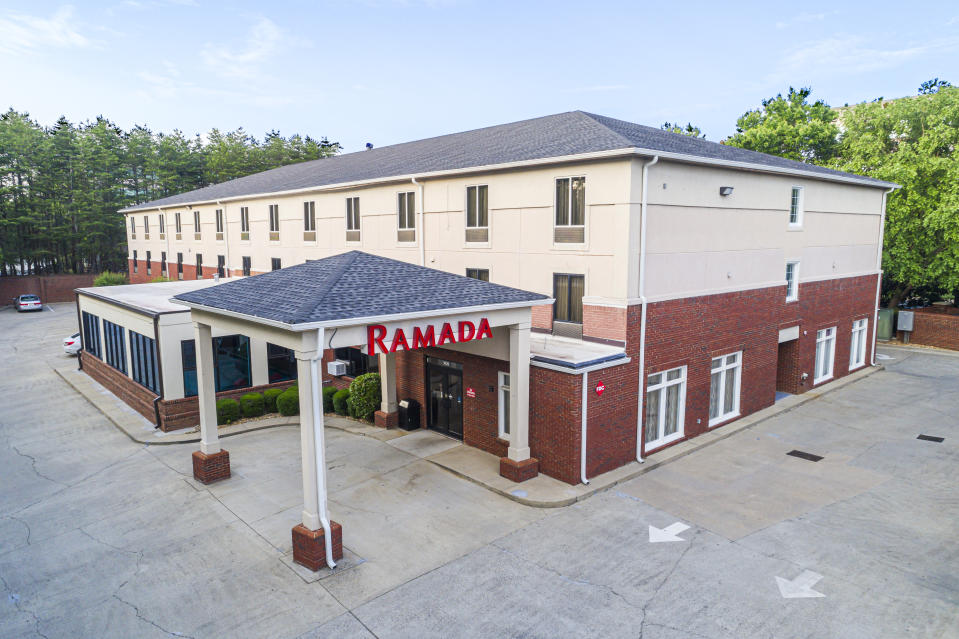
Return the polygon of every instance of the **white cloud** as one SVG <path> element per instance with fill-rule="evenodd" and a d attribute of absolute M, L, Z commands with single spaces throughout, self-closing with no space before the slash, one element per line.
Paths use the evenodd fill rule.
<path fill-rule="evenodd" d="M 811 13 L 802 13 L 792 17 L 784 21 L 779 21 L 774 24 L 777 29 L 784 29 L 789 26 L 796 24 L 805 24 L 824 21 L 828 16 L 835 15 L 839 13 L 838 11 L 831 11 L 833 12 Z"/>
<path fill-rule="evenodd" d="M 259 65 L 274 55 L 280 48 L 280 44 L 285 41 L 289 44 L 289 38 L 277 24 L 265 17 L 261 17 L 254 24 L 245 40 L 249 44 L 245 49 L 232 50 L 224 46 L 207 43 L 201 52 L 201 56 L 206 66 L 216 74 L 227 77 L 246 77 L 254 75 L 259 69 Z"/>
<path fill-rule="evenodd" d="M 905 62 L 931 54 L 940 54 L 957 48 L 959 42 L 958 38 L 925 41 L 921 44 L 885 48 L 871 45 L 862 36 L 835 36 L 804 44 L 794 50 L 785 57 L 776 73 L 766 80 L 793 79 L 798 72 L 808 77 L 816 73 L 860 73 L 892 68 Z"/>
<path fill-rule="evenodd" d="M 0 18 L 0 51 L 12 53 L 24 53 L 41 48 L 83 48 L 92 46 L 93 42 L 76 29 L 76 21 L 73 17 L 73 7 L 64 4 L 49 18 L 17 13 L 9 13 Z"/>

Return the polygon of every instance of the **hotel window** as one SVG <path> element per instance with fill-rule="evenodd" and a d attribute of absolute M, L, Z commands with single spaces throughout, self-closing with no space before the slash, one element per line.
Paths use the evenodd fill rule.
<path fill-rule="evenodd" d="M 84 311 L 82 313 L 83 335 L 83 349 L 87 352 L 99 358 L 101 357 L 101 351 L 100 330 L 99 317 Z"/>
<path fill-rule="evenodd" d="M 303 202 L 304 206 L 304 241 L 316 241 L 315 216 L 315 202 L 313 201 Z"/>
<path fill-rule="evenodd" d="M 554 297 L 554 321 L 578 324 L 582 324 L 583 318 L 583 300 L 585 281 L 584 275 L 560 274 L 554 274 L 554 283 L 553 287 Z"/>
<path fill-rule="evenodd" d="M 351 242 L 356 242 L 360 241 L 360 197 L 350 197 L 346 199 L 346 241 Z"/>
<path fill-rule="evenodd" d="M 216 209 L 215 212 L 216 234 L 215 239 L 218 241 L 222 241 L 224 238 L 224 228 L 223 209 Z"/>
<path fill-rule="evenodd" d="M 222 392 L 251 386 L 249 337 L 240 335 L 213 337 L 214 367 L 215 392 Z M 181 340 L 181 357 L 183 374 L 184 396 L 189 397 L 198 395 L 197 378 L 196 351 L 195 340 Z"/>
<path fill-rule="evenodd" d="M 249 241 L 249 214 L 248 207 L 240 207 L 240 213 L 241 229 L 240 239 L 244 241 Z"/>
<path fill-rule="evenodd" d="M 177 252 L 177 279 L 182 281 L 183 277 L 183 256 L 182 252 Z"/>
<path fill-rule="evenodd" d="M 416 241 L 415 228 L 415 192 L 398 193 L 398 231 L 397 240 L 400 242 L 412 242 Z"/>
<path fill-rule="evenodd" d="M 499 397 L 498 408 L 498 435 L 500 439 L 508 440 L 510 432 L 510 375 L 506 372 L 498 372 Z"/>
<path fill-rule="evenodd" d="M 335 348 L 334 355 L 337 360 L 343 361 L 346 365 L 346 371 L 345 376 L 350 377 L 356 377 L 363 374 L 379 371 L 379 360 L 377 356 L 370 356 L 365 351 L 353 347 Z"/>
<path fill-rule="evenodd" d="M 130 219 L 130 223 L 131 239 L 136 239 L 136 235 L 135 218 L 131 216 Z"/>
<path fill-rule="evenodd" d="M 271 270 L 275 271 L 281 269 L 281 259 L 279 258 L 271 258 Z"/>
<path fill-rule="evenodd" d="M 554 243 L 585 243 L 585 177 L 570 177 L 556 179 Z"/>
<path fill-rule="evenodd" d="M 182 236 L 181 213 L 177 212 L 175 215 L 175 231 L 176 235 L 175 240 L 181 240 Z"/>
<path fill-rule="evenodd" d="M 169 277 L 168 270 L 166 253 L 164 250 L 161 254 L 161 276 L 165 277 Z"/>
<path fill-rule="evenodd" d="M 248 256 L 242 256 L 242 272 L 244 276 L 250 276 L 251 272 L 251 258 Z"/>
<path fill-rule="evenodd" d="M 279 214 L 278 205 L 272 203 L 269 207 L 269 241 L 279 241 Z"/>
<path fill-rule="evenodd" d="M 814 383 L 819 383 L 827 380 L 833 377 L 834 367 L 835 344 L 836 328 L 834 327 L 817 331 L 816 353 L 815 366 Z"/>
<path fill-rule="evenodd" d="M 649 375 L 647 388 L 644 439 L 646 451 L 682 438 L 684 430 L 684 410 L 686 387 L 686 367 L 684 366 Z"/>
<path fill-rule="evenodd" d="M 131 363 L 131 373 L 133 380 L 155 393 L 158 393 L 159 383 L 155 340 L 140 334 L 131 330 L 129 333 L 130 337 Z"/>
<path fill-rule="evenodd" d="M 489 269 L 467 268 L 466 271 L 466 277 L 483 281 L 489 282 Z"/>
<path fill-rule="evenodd" d="M 133 255 L 132 259 L 133 265 L 133 272 L 136 273 L 138 272 L 138 259 L 137 250 L 133 250 Z"/>
<path fill-rule="evenodd" d="M 124 340 L 124 328 L 106 320 L 103 320 L 103 326 L 105 353 L 105 362 L 126 375 L 126 356 Z"/>
<path fill-rule="evenodd" d="M 794 186 L 791 190 L 790 208 L 789 217 L 789 226 L 793 228 L 798 228 L 802 226 L 803 220 L 803 187 Z"/>
<path fill-rule="evenodd" d="M 269 343 L 267 344 L 268 368 L 268 375 L 269 383 L 275 383 L 297 379 L 297 365 L 294 350 Z"/>
<path fill-rule="evenodd" d="M 787 289 L 786 302 L 798 300 L 798 285 L 799 263 L 798 261 L 791 261 L 786 263 L 786 273 L 785 277 L 787 284 Z"/>
<path fill-rule="evenodd" d="M 225 277 L 225 256 L 221 255 L 217 255 L 217 275 L 221 278 Z"/>
<path fill-rule="evenodd" d="M 159 216 L 159 239 L 161 240 L 165 239 L 166 230 L 165 221 L 165 215 L 161 213 Z"/>
<path fill-rule="evenodd" d="M 202 259 L 202 255 L 198 253 L 196 256 L 196 268 L 195 279 L 202 279 L 203 275 Z"/>
<path fill-rule="evenodd" d="M 144 239 L 148 240 L 150 231 L 149 228 L 149 216 L 145 215 L 143 217 Z"/>
<path fill-rule="evenodd" d="M 200 212 L 197 210 L 193 212 L 194 222 L 194 231 L 195 239 L 199 240 L 201 237 Z"/>
<path fill-rule="evenodd" d="M 853 322 L 850 351 L 850 371 L 865 365 L 867 332 L 868 326 L 868 319 L 863 318 Z"/>
<path fill-rule="evenodd" d="M 466 242 L 485 243 L 489 241 L 488 215 L 488 185 L 478 185 L 467 187 L 466 192 L 467 201 L 466 206 Z"/>
<path fill-rule="evenodd" d="M 717 424 L 739 415 L 741 374 L 741 362 L 742 352 L 737 352 L 712 359 L 711 366 L 709 417 L 709 426 Z"/>
<path fill-rule="evenodd" d="M 152 260 L 151 251 L 146 251 L 146 269 L 147 275 L 152 275 Z"/>

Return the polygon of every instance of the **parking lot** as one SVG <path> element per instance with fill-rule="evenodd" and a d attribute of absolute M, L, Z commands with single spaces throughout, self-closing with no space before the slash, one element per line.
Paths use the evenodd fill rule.
<path fill-rule="evenodd" d="M 959 637 L 959 481 L 959 355 L 909 349 L 881 349 L 886 369 L 567 508 L 539 509 L 519 505 L 380 440 L 329 429 L 331 514 L 344 525 L 345 559 L 335 573 L 308 580 L 288 565 L 289 530 L 300 518 L 299 436 L 291 426 L 234 436 L 224 442 L 234 461 L 234 478 L 206 488 L 191 479 L 190 445 L 146 446 L 132 442 L 52 371 L 65 360 L 60 341 L 77 327 L 74 306 L 61 303 L 33 316 L 0 311 L 0 637 L 643 637 L 649 639 L 768 637 Z M 795 450 L 823 457 L 819 462 L 786 454 Z M 920 434 L 945 438 L 942 442 L 917 439 Z"/>

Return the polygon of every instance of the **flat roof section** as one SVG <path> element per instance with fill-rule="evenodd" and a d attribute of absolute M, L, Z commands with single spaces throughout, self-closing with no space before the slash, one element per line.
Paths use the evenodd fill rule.
<path fill-rule="evenodd" d="M 619 364 L 618 360 L 629 361 L 623 347 L 581 340 L 544 333 L 532 333 L 530 339 L 530 347 L 531 363 L 545 364 L 554 368 L 569 369 L 569 372 L 576 372 L 583 369 L 604 364 L 613 365 Z"/>
<path fill-rule="evenodd" d="M 202 289 L 243 278 L 223 278 L 218 282 L 212 279 L 190 280 L 82 288 L 74 289 L 77 293 L 125 307 L 145 314 L 154 315 L 179 312 L 189 312 L 189 307 L 171 300 L 173 296 Z"/>

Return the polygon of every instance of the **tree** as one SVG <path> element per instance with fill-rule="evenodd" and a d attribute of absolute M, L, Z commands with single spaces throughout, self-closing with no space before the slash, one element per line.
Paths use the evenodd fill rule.
<path fill-rule="evenodd" d="M 810 88 L 795 89 L 791 86 L 786 97 L 779 94 L 775 97 L 763 100 L 760 108 L 748 111 L 737 120 L 737 133 L 725 140 L 725 144 L 805 162 L 824 165 L 834 158 L 838 148 L 839 128 L 835 122 L 836 114 L 822 99 L 810 104 L 808 99 L 812 92 Z"/>
<path fill-rule="evenodd" d="M 936 93 L 942 88 L 947 88 L 952 86 L 948 81 L 940 80 L 938 77 L 922 83 L 918 90 L 918 95 L 924 95 Z"/>
<path fill-rule="evenodd" d="M 689 123 L 684 127 L 678 123 L 673 123 L 666 121 L 661 127 L 660 129 L 673 133 L 695 138 L 700 138 L 705 139 L 706 135 L 702 133 L 700 128 Z"/>

